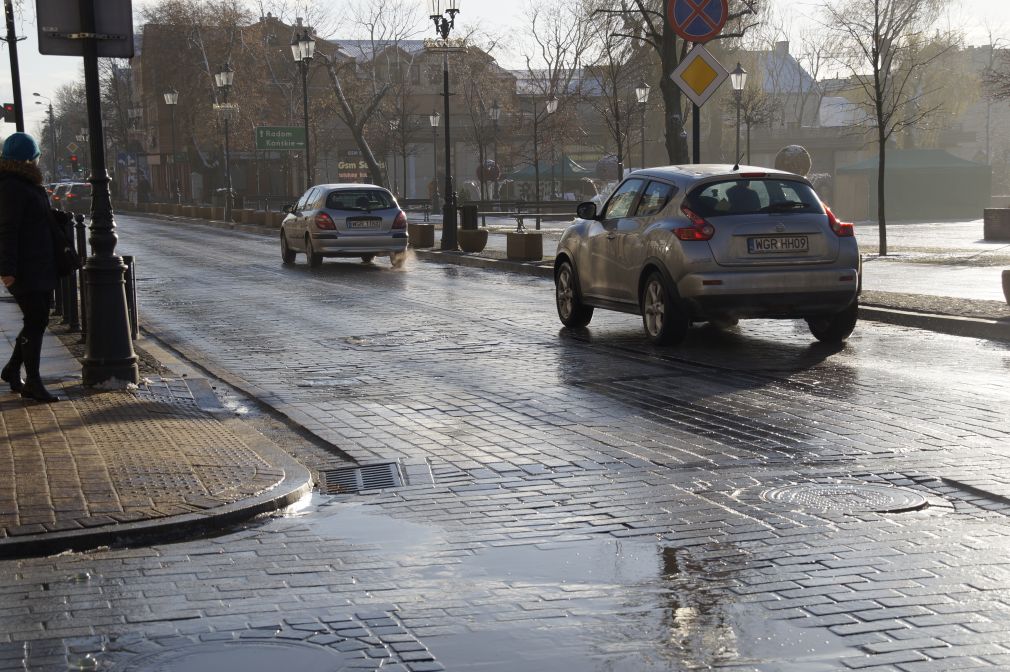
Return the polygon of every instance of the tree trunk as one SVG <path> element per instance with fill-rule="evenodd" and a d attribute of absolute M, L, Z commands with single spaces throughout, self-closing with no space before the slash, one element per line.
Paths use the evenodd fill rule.
<path fill-rule="evenodd" d="M 676 36 L 669 22 L 668 12 L 664 12 L 664 31 L 661 58 L 663 75 L 660 79 L 660 85 L 665 111 L 665 141 L 670 164 L 684 164 L 689 163 L 687 144 L 685 140 L 681 135 L 684 129 L 684 121 L 681 113 L 682 107 L 682 93 L 678 86 L 667 76 L 674 71 L 679 64 L 678 43 Z"/>
<path fill-rule="evenodd" d="M 366 120 L 370 118 L 389 89 L 389 85 L 384 85 L 380 91 L 374 95 L 359 117 L 352 108 L 345 94 L 336 68 L 331 60 L 327 58 L 325 62 L 339 106 L 338 116 L 348 127 L 367 165 L 372 183 L 388 188 L 388 183 L 384 180 L 382 171 L 364 134 L 364 125 Z"/>
<path fill-rule="evenodd" d="M 878 121 L 878 161 L 877 194 L 878 201 L 877 208 L 879 239 L 879 253 L 882 257 L 887 255 L 887 241 L 885 207 L 885 197 L 886 135 L 880 123 Z"/>

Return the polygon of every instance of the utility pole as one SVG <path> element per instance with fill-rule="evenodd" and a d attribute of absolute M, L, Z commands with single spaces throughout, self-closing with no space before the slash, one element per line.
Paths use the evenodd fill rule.
<path fill-rule="evenodd" d="M 12 0 L 4 0 L 6 23 L 6 39 L 10 53 L 12 86 L 14 101 L 16 130 L 24 133 L 25 127 L 20 82 L 19 66 L 17 52 L 17 39 L 15 30 Z"/>

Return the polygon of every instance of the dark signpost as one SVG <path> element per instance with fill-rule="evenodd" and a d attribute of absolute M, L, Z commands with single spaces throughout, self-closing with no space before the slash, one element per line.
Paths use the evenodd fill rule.
<path fill-rule="evenodd" d="M 139 382 L 137 359 L 132 344 L 125 288 L 125 263 L 115 252 L 117 239 L 109 189 L 110 178 L 106 169 L 98 71 L 98 56 L 128 58 L 133 56 L 132 6 L 130 0 L 36 0 L 40 53 L 48 55 L 70 55 L 83 57 L 86 93 L 86 105 L 90 139 L 92 203 L 89 244 L 91 248 L 84 269 L 86 292 L 86 346 L 82 375 L 84 385 L 93 386 L 101 384 L 122 385 Z"/>
<path fill-rule="evenodd" d="M 672 28 L 676 34 L 686 41 L 702 45 L 719 34 L 727 21 L 729 12 L 728 0 L 667 0 L 667 17 Z M 694 103 L 692 112 L 693 148 L 693 163 L 700 163 L 700 106 Z"/>

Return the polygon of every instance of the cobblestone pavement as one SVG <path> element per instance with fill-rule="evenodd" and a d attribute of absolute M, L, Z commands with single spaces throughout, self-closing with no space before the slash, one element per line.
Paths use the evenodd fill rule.
<path fill-rule="evenodd" d="M 549 281 L 412 262 L 400 273 L 385 265 L 328 262 L 320 269 L 280 266 L 276 243 L 257 237 L 124 219 L 123 252 L 137 255 L 142 314 L 150 328 L 224 381 L 261 399 L 362 464 L 397 461 L 404 485 L 360 494 L 318 495 L 287 514 L 209 539 L 133 550 L 114 550 L 0 564 L 0 669 L 191 669 L 243 659 L 246 670 L 279 658 L 312 669 L 505 670 L 899 670 L 1010 669 L 1007 452 L 1010 448 L 1006 346 L 864 323 L 845 348 L 815 346 L 798 324 L 757 321 L 728 331 L 694 328 L 684 349 L 650 349 L 634 316 L 599 313 L 586 333 L 574 336 L 558 328 Z M 343 462 L 321 450 L 308 461 L 321 472 Z"/>

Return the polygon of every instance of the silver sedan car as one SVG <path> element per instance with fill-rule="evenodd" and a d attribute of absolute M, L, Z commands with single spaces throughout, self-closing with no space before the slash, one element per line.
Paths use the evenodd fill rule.
<path fill-rule="evenodd" d="M 377 256 L 388 256 L 395 267 L 403 264 L 408 240 L 406 215 L 390 192 L 383 187 L 367 184 L 324 184 L 310 187 L 295 205 L 284 207 L 287 214 L 281 223 L 280 242 L 282 262 L 292 264 L 300 251 L 306 255 L 309 266 L 316 267 L 320 265 L 324 257 L 360 257 L 363 262 L 369 263 Z"/>
<path fill-rule="evenodd" d="M 579 204 L 577 220 L 567 228 L 558 245 L 554 270 L 557 308 L 562 323 L 571 329 L 587 326 L 596 307 L 641 315 L 648 339 L 657 344 L 680 343 L 692 322 L 709 322 L 719 326 L 735 325 L 740 318 L 804 318 L 815 339 L 836 344 L 851 335 L 857 319 L 861 264 L 852 224 L 839 221 L 803 176 L 769 169 L 726 165 L 685 165 L 635 171 L 620 184 L 598 214 L 595 203 Z"/>

